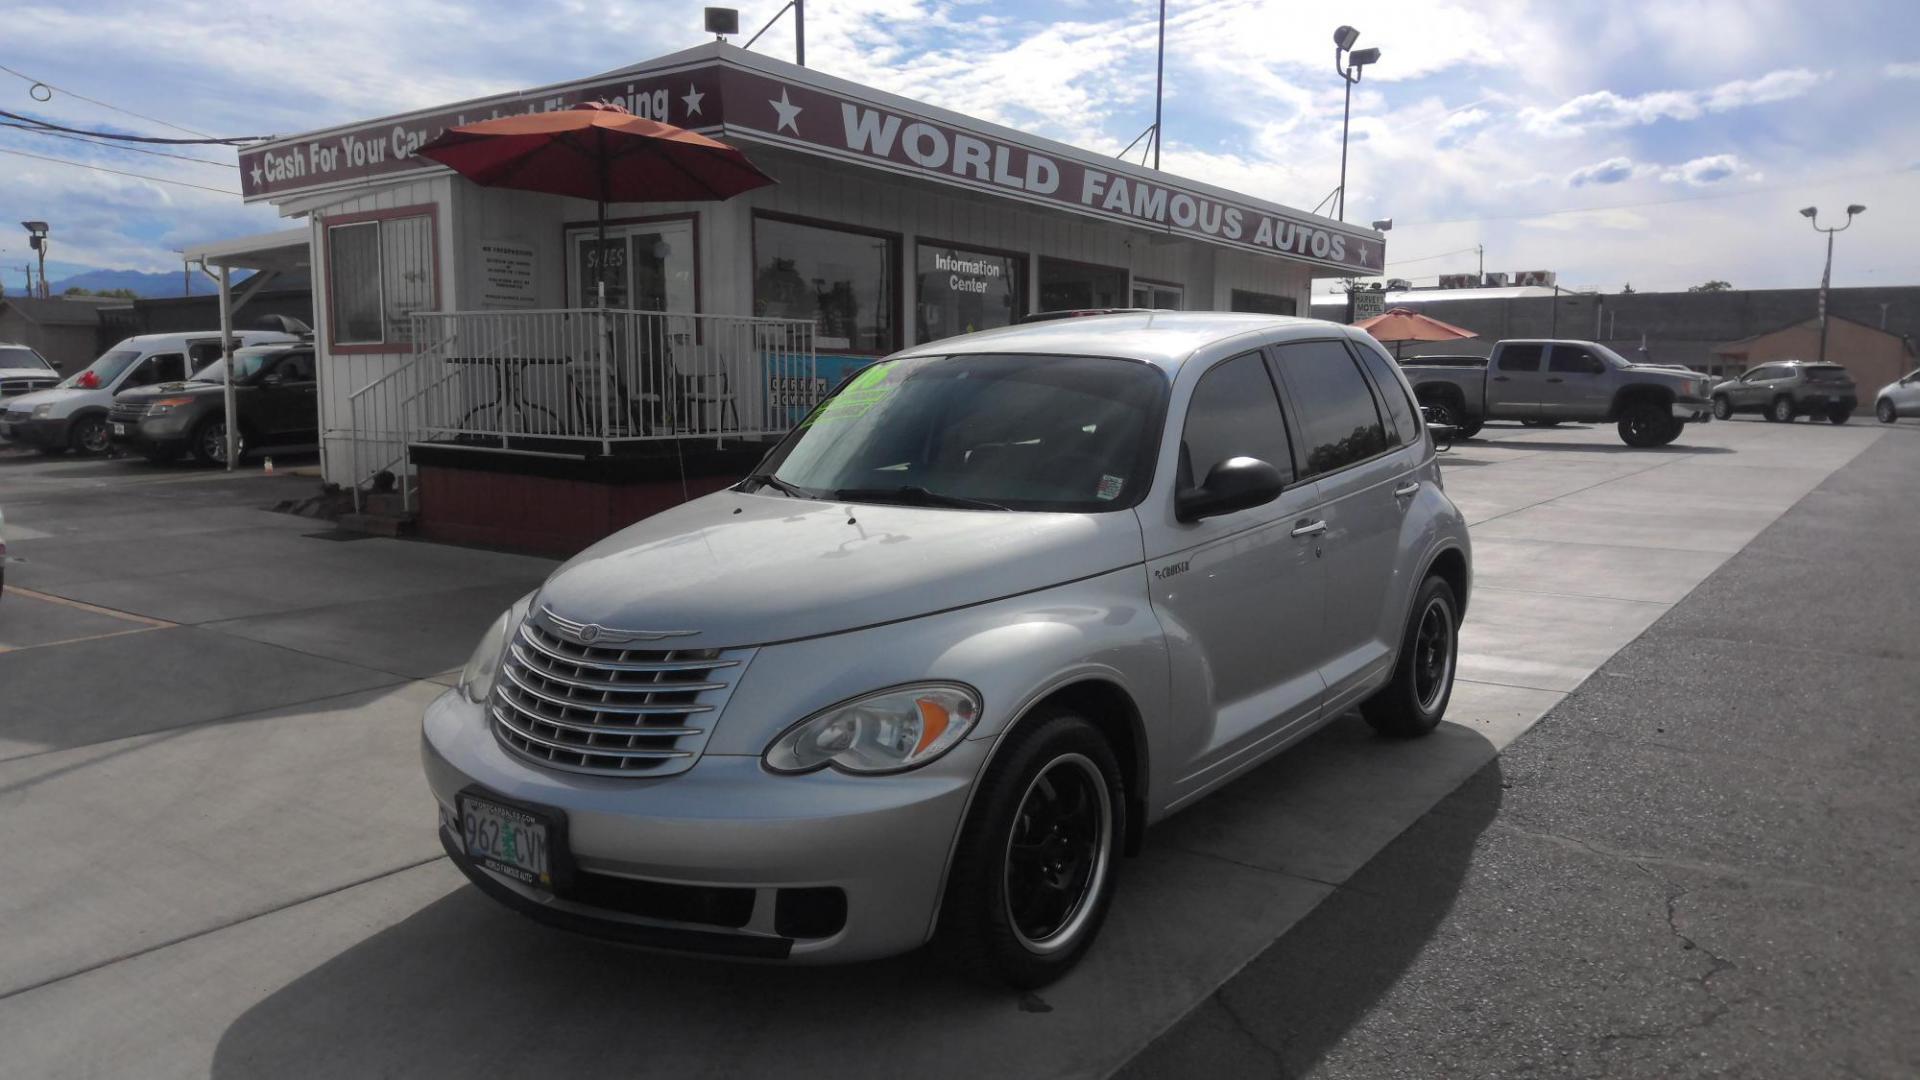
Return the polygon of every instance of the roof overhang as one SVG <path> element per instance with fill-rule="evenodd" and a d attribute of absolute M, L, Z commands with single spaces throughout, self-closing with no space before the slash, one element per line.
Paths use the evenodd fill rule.
<path fill-rule="evenodd" d="M 210 267 L 285 272 L 309 268 L 311 260 L 310 249 L 311 233 L 303 227 L 187 247 L 183 253 L 185 261 L 205 264 Z"/>
<path fill-rule="evenodd" d="M 586 101 L 613 100 L 644 117 L 744 142 L 778 146 L 799 153 L 1234 249 L 1307 263 L 1329 275 L 1377 275 L 1385 265 L 1383 234 L 950 112 L 721 43 L 711 43 L 605 75 L 266 141 L 240 151 L 243 190 L 247 201 L 288 201 L 297 196 L 347 189 L 448 170 L 413 153 L 448 127 L 507 115 L 565 109 Z"/>

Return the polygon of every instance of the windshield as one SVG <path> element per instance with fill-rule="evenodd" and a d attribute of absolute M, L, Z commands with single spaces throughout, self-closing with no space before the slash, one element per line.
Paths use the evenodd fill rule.
<path fill-rule="evenodd" d="M 233 360 L 238 373 L 238 381 L 245 383 L 260 373 L 273 350 L 260 349 L 239 349 L 234 352 Z M 225 382 L 227 377 L 227 363 L 224 358 L 213 362 L 191 375 L 188 381 L 196 382 L 219 383 Z"/>
<path fill-rule="evenodd" d="M 1589 347 L 1590 351 L 1606 360 L 1611 366 L 1629 366 L 1630 362 L 1618 353 L 1604 345 L 1595 344 Z"/>
<path fill-rule="evenodd" d="M 59 386 L 63 388 L 73 388 L 91 372 L 95 378 L 93 385 L 105 388 L 142 354 L 136 349 L 116 349 L 103 354 L 86 368 L 62 381 Z"/>
<path fill-rule="evenodd" d="M 1133 506 L 1148 487 L 1167 382 L 1161 371 L 1145 363 L 1105 358 L 988 354 L 913 358 L 879 363 L 862 372 L 816 409 L 767 459 L 757 476 L 771 476 L 770 488 L 798 497 L 1031 511 L 1098 512 Z"/>
<path fill-rule="evenodd" d="M 0 346 L 0 369 L 22 369 L 53 370 L 51 366 L 32 349 L 15 346 Z"/>

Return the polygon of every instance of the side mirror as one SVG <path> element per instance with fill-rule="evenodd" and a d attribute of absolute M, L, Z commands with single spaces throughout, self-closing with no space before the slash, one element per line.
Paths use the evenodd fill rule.
<path fill-rule="evenodd" d="M 1264 460 L 1242 456 L 1226 459 L 1213 467 L 1202 486 L 1179 493 L 1176 497 L 1175 516 L 1178 521 L 1192 522 L 1265 504 L 1279 496 L 1286 484 L 1278 469 Z"/>

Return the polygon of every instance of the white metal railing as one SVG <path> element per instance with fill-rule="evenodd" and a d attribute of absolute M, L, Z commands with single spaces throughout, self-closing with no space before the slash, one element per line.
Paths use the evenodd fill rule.
<path fill-rule="evenodd" d="M 399 367 L 349 394 L 349 424 L 356 492 L 381 471 L 392 471 L 405 506 L 412 507 L 406 448 L 415 441 L 443 441 L 480 449 L 611 453 L 618 443 L 694 437 L 750 437 L 783 434 L 799 421 L 826 390 L 817 372 L 812 322 L 721 315 L 586 308 L 521 311 L 417 313 L 412 316 L 416 352 Z"/>

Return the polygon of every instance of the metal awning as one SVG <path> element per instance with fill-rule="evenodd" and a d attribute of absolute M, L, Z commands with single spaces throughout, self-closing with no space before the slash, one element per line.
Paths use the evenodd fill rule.
<path fill-rule="evenodd" d="M 230 472 L 237 467 L 239 437 L 232 379 L 233 315 L 266 286 L 286 272 L 311 268 L 311 230 L 304 227 L 188 247 L 182 252 L 186 261 L 196 264 L 218 283 L 223 362 L 227 364 L 228 378 L 225 384 L 226 467 Z M 236 297 L 230 282 L 232 270 L 254 270 Z"/>

